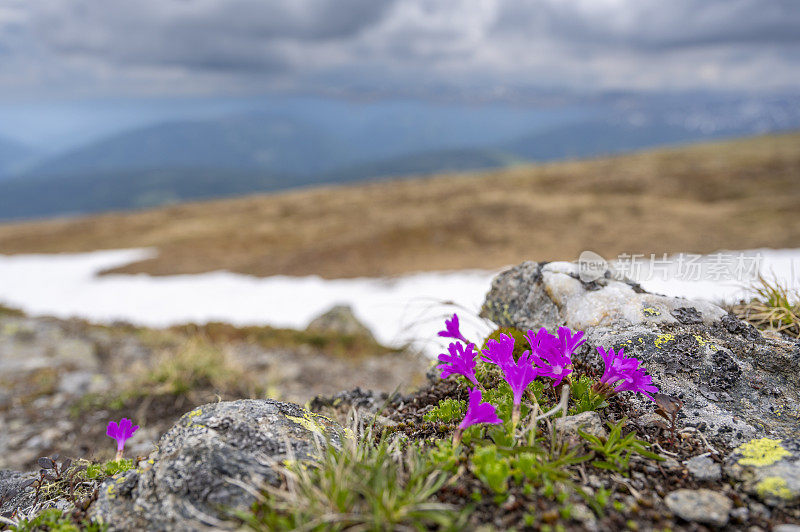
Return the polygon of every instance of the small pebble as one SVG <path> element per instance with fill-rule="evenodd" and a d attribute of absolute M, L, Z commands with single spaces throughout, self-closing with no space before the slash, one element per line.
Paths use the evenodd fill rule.
<path fill-rule="evenodd" d="M 800 532 L 800 525 L 790 524 L 783 524 L 777 526 L 773 528 L 773 532 Z"/>
<path fill-rule="evenodd" d="M 698 456 L 692 458 L 686 462 L 687 468 L 694 478 L 699 481 L 719 481 L 721 478 L 721 466 L 717 463 L 707 456 Z"/>
<path fill-rule="evenodd" d="M 739 523 L 745 523 L 749 518 L 749 509 L 746 507 L 734 508 L 730 513 L 731 518 L 735 521 Z"/>
<path fill-rule="evenodd" d="M 665 503 L 672 512 L 686 521 L 702 523 L 720 526 L 727 524 L 733 504 L 729 498 L 716 492 L 706 489 L 693 490 L 687 489 L 680 489 L 669 493 L 665 499 Z"/>

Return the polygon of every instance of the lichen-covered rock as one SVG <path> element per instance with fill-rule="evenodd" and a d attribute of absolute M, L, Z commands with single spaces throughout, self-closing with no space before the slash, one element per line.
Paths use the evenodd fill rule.
<path fill-rule="evenodd" d="M 665 502 L 670 511 L 687 521 L 708 524 L 720 527 L 727 524 L 733 504 L 729 498 L 717 492 L 706 489 L 693 490 L 689 489 L 680 489 L 668 494 L 665 498 Z"/>
<path fill-rule="evenodd" d="M 374 340 L 371 331 L 356 318 L 352 309 L 349 305 L 336 305 L 310 322 L 306 330 L 312 332 L 319 332 L 350 336 L 361 336 Z"/>
<path fill-rule="evenodd" d="M 741 445 L 726 459 L 726 472 L 733 478 L 742 482 L 746 490 L 756 495 L 769 504 L 790 504 L 800 502 L 800 439 L 781 440 L 768 438 L 759 438 Z"/>
<path fill-rule="evenodd" d="M 34 500 L 34 492 L 32 488 L 24 488 L 26 481 L 37 477 L 33 473 L 27 474 L 9 470 L 0 470 L 0 516 L 10 516 L 13 511 L 26 508 L 31 506 Z"/>
<path fill-rule="evenodd" d="M 276 464 L 288 459 L 306 459 L 317 453 L 318 443 L 340 445 L 343 432 L 339 425 L 326 417 L 311 413 L 297 405 L 269 400 L 242 400 L 204 405 L 184 415 L 159 441 L 150 458 L 136 469 L 107 480 L 101 487 L 99 497 L 92 507 L 90 516 L 109 524 L 112 530 L 169 530 L 186 531 L 229 527 L 228 519 L 231 510 L 245 510 L 255 501 L 247 486 L 257 489 L 266 482 L 274 484 L 279 478 L 274 468 Z"/>
<path fill-rule="evenodd" d="M 680 397 L 684 402 L 681 424 L 695 427 L 709 435 L 716 436 L 732 447 L 758 436 L 788 437 L 797 432 L 800 421 L 800 343 L 787 337 L 767 337 L 712 303 L 650 294 L 629 280 L 615 278 L 609 270 L 599 279 L 589 282 L 580 281 L 577 264 L 525 262 L 496 276 L 481 313 L 501 326 L 515 327 L 522 330 L 565 326 L 586 332 L 587 343 L 576 356 L 598 367 L 602 364 L 594 348 L 599 345 L 616 349 L 624 348 L 626 353 L 640 359 L 662 392 Z"/>

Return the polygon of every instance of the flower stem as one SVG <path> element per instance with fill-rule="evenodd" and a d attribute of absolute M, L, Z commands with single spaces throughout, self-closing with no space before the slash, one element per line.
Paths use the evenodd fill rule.
<path fill-rule="evenodd" d="M 516 402 L 513 406 L 512 415 L 512 433 L 515 431 L 520 419 L 521 404 Z"/>
<path fill-rule="evenodd" d="M 463 429 L 459 427 L 454 433 L 453 438 L 453 449 L 457 448 L 460 444 L 462 439 L 463 433 Z"/>

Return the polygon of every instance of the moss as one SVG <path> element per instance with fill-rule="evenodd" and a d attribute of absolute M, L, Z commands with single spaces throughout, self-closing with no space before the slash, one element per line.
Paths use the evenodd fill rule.
<path fill-rule="evenodd" d="M 745 466 L 749 465 L 759 467 L 771 465 L 785 457 L 792 456 L 790 452 L 781 446 L 781 440 L 766 438 L 752 440 L 738 447 L 735 452 L 742 454 L 742 458 L 738 460 L 739 464 Z"/>
<path fill-rule="evenodd" d="M 487 445 L 476 449 L 472 457 L 472 472 L 490 489 L 497 494 L 502 494 L 506 492 L 508 488 L 508 481 L 511 475 L 511 467 L 508 459 L 503 457 L 499 454 L 496 446 L 492 445 Z"/>
<path fill-rule="evenodd" d="M 777 476 L 773 476 L 762 479 L 756 486 L 756 491 L 762 498 L 775 497 L 789 500 L 794 496 L 788 486 L 787 481 L 783 478 Z"/>
<path fill-rule="evenodd" d="M 106 530 L 108 526 L 89 521 L 84 521 L 76 522 L 63 512 L 57 509 L 52 508 L 43 511 L 34 518 L 30 519 L 24 519 L 12 529 L 19 532 L 47 531 L 52 532 L 98 532 Z"/>
<path fill-rule="evenodd" d="M 445 398 L 439 402 L 439 404 L 430 411 L 424 414 L 423 419 L 427 422 L 433 422 L 452 423 L 461 419 L 465 415 L 467 406 L 465 401 L 458 400 L 451 398 Z"/>

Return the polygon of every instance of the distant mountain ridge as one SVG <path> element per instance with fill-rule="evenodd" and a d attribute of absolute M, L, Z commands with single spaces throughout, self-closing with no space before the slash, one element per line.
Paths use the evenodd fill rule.
<path fill-rule="evenodd" d="M 19 142 L 4 137 L 0 137 L 0 180 L 12 176 L 19 170 L 21 166 L 32 159 L 37 154 L 35 150 Z"/>
<path fill-rule="evenodd" d="M 280 173 L 304 174 L 327 170 L 330 166 L 349 162 L 338 155 L 345 151 L 336 139 L 313 128 L 288 118 L 257 114 L 248 116 L 227 117 L 216 121 L 176 121 L 136 129 L 115 135 L 87 146 L 47 160 L 25 172 L 30 176 L 72 176 L 86 174 L 163 170 L 207 168 L 237 171 L 265 169 Z"/>
<path fill-rule="evenodd" d="M 391 106 L 378 112 L 338 107 L 333 110 L 317 107 L 233 114 L 215 118 L 169 121 L 125 131 L 70 151 L 30 163 L 35 153 L 23 146 L 0 139 L 0 219 L 17 219 L 140 208 L 191 200 L 282 190 L 297 187 L 411 175 L 485 169 L 529 162 L 592 157 L 664 145 L 800 128 L 800 113 L 778 112 L 771 108 L 756 116 L 741 110 L 743 103 L 716 103 L 712 106 L 701 101 L 693 107 L 669 101 L 662 106 L 632 105 L 598 114 L 596 110 L 568 112 L 558 122 L 521 109 L 518 117 L 512 112 L 447 108 L 431 117 L 426 109 L 407 104 Z M 791 109 L 790 102 L 780 101 L 779 109 Z M 526 118 L 532 120 L 529 128 L 524 127 Z"/>

